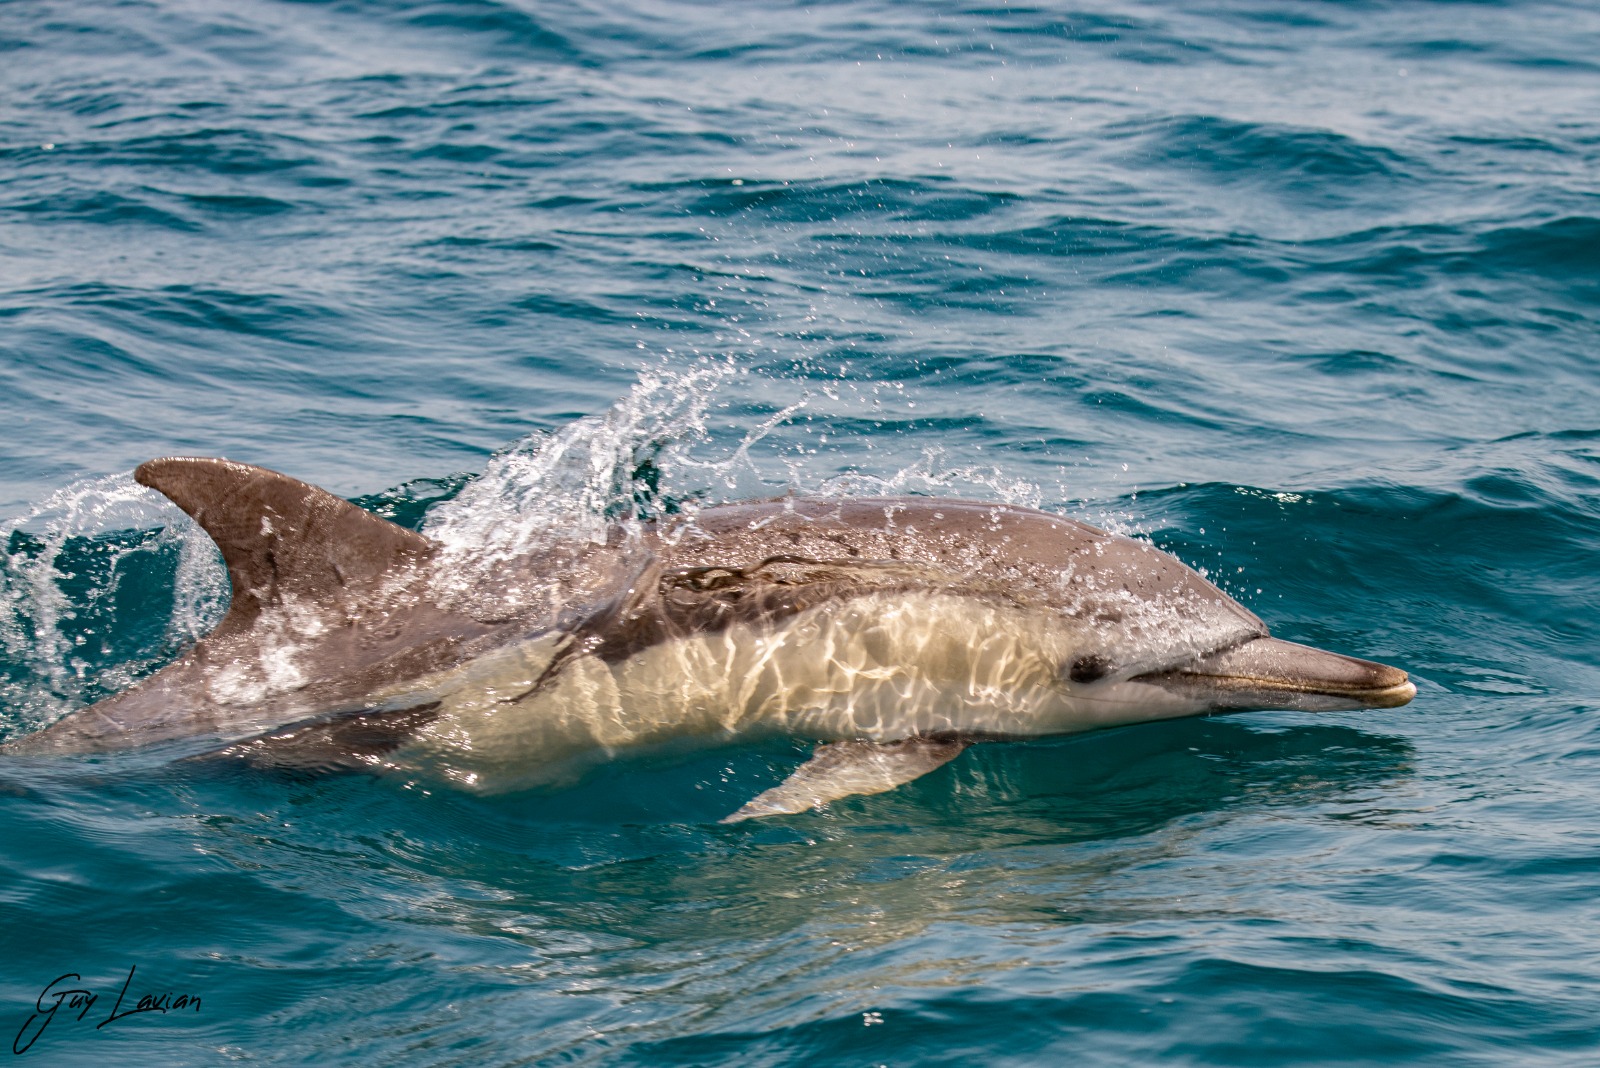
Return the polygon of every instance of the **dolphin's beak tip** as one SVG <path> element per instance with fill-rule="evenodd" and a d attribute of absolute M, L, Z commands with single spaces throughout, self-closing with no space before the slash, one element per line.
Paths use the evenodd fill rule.
<path fill-rule="evenodd" d="M 1366 707 L 1377 708 L 1399 707 L 1409 703 L 1416 695 L 1417 689 L 1406 671 L 1387 665 L 1348 658 L 1353 662 L 1369 669 L 1369 674 L 1364 688 L 1366 692 L 1360 695 L 1368 702 Z"/>
<path fill-rule="evenodd" d="M 1405 672 L 1392 669 L 1399 677 L 1399 681 L 1372 693 L 1370 707 L 1377 708 L 1399 707 L 1407 704 L 1416 697 L 1417 687 L 1409 679 Z"/>

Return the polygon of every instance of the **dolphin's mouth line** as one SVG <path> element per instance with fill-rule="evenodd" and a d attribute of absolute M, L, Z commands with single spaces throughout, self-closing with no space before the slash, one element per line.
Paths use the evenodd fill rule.
<path fill-rule="evenodd" d="M 1377 698 L 1405 695 L 1408 701 L 1415 693 L 1415 686 L 1409 680 L 1382 687 L 1344 685 L 1331 681 L 1305 682 L 1277 677 L 1239 674 L 1220 674 L 1186 671 L 1180 669 L 1133 676 L 1130 681 L 1153 683 L 1165 681 L 1200 681 L 1219 688 L 1360 698 Z"/>

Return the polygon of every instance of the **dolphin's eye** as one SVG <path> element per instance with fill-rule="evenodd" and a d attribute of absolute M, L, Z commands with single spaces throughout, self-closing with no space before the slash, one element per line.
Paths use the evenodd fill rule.
<path fill-rule="evenodd" d="M 1077 657 L 1071 664 L 1067 675 L 1074 683 L 1090 683 L 1101 679 L 1111 671 L 1112 665 L 1108 659 L 1098 655 L 1091 654 Z"/>

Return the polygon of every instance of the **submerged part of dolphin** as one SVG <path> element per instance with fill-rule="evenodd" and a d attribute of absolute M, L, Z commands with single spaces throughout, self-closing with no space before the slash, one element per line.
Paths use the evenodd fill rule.
<path fill-rule="evenodd" d="M 507 562 L 473 580 L 440 545 L 319 489 L 264 469 L 215 459 L 169 458 L 142 464 L 134 477 L 168 496 L 217 542 L 228 568 L 233 600 L 220 625 L 175 662 L 129 689 L 3 747 L 13 753 L 88 753 L 203 736 L 214 754 L 290 768 L 376 767 L 435 774 L 485 793 L 552 781 L 620 748 L 686 737 L 733 738 L 773 732 L 819 740 L 815 755 L 783 783 L 753 799 L 728 820 L 798 811 L 849 795 L 883 792 L 945 764 L 972 742 L 1059 734 L 1181 716 L 1255 709 L 1335 710 L 1404 705 L 1416 692 L 1403 670 L 1272 639 L 1260 619 L 1172 557 L 1146 544 L 1040 511 L 1003 505 L 919 498 L 773 500 L 708 508 L 681 522 L 615 527 L 608 542 L 564 545 Z"/>

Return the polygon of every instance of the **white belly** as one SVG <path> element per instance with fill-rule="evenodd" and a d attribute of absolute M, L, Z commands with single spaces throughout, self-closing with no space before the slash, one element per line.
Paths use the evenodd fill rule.
<path fill-rule="evenodd" d="M 618 749 L 691 736 L 728 738 L 769 732 L 827 741 L 856 738 L 892 740 L 920 733 L 981 733 L 1020 736 L 1062 733 L 1116 724 L 1127 719 L 1119 705 L 1063 680 L 1059 667 L 1074 657 L 1073 630 L 1051 613 L 985 603 L 975 598 L 924 593 L 868 596 L 808 610 L 776 626 L 737 625 L 724 631 L 660 643 L 613 664 L 585 655 L 565 664 L 554 679 L 534 688 L 554 652 L 557 640 L 545 637 L 467 664 L 438 685 L 442 715 L 397 755 L 400 765 L 430 770 L 478 791 L 496 792 L 570 777 L 585 755 L 602 757 Z"/>

